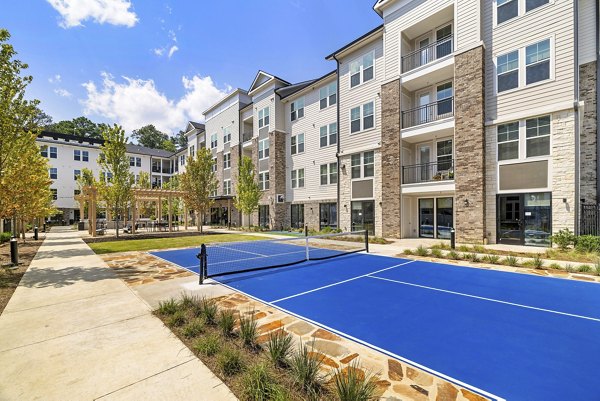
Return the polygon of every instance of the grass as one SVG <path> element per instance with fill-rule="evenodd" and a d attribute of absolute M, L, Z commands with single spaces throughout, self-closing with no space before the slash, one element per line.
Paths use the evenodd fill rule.
<path fill-rule="evenodd" d="M 583 273 L 587 273 L 591 271 L 592 269 L 592 267 L 591 266 L 587 264 L 582 264 L 584 265 L 580 265 L 578 269 L 578 272 Z"/>
<path fill-rule="evenodd" d="M 218 357 L 217 362 L 222 373 L 227 376 L 232 376 L 242 372 L 245 366 L 242 356 L 241 352 L 237 349 L 232 347 L 226 347 L 221 353 Z"/>
<path fill-rule="evenodd" d="M 270 333 L 266 348 L 273 365 L 279 367 L 286 367 L 288 364 L 288 360 L 292 352 L 292 336 L 281 330 Z"/>
<path fill-rule="evenodd" d="M 193 338 L 204 332 L 205 328 L 205 325 L 203 319 L 199 318 L 198 318 L 191 321 L 187 324 L 184 327 L 182 331 L 183 335 L 188 338 Z"/>
<path fill-rule="evenodd" d="M 333 379 L 335 385 L 337 396 L 340 401 L 368 401 L 374 399 L 374 397 L 377 386 L 376 387 L 377 376 L 370 373 L 364 373 L 360 368 L 358 360 L 356 358 L 345 370 L 337 369 Z"/>
<path fill-rule="evenodd" d="M 264 240 L 264 237 L 240 234 L 213 234 L 209 235 L 203 235 L 182 237 L 162 238 L 140 239 L 132 239 L 103 242 L 89 243 L 90 248 L 97 254 L 103 254 L 133 251 L 141 251 L 156 250 L 174 248 L 181 248 L 199 246 L 203 243 L 207 244 L 211 243 L 259 240 Z"/>
<path fill-rule="evenodd" d="M 420 256 L 428 256 L 429 254 L 429 250 L 425 247 L 423 245 L 419 245 L 414 252 L 415 255 Z"/>
<path fill-rule="evenodd" d="M 235 320 L 234 311 L 230 309 L 220 310 L 218 324 L 221 329 L 223 336 L 229 337 L 233 335 L 233 331 L 235 324 Z"/>
<path fill-rule="evenodd" d="M 193 347 L 194 349 L 203 355 L 208 356 L 214 356 L 220 351 L 221 347 L 221 341 L 219 337 L 213 334 L 212 335 L 208 335 L 201 338 L 197 340 Z"/>
<path fill-rule="evenodd" d="M 200 312 L 200 314 L 205 320 L 208 325 L 214 326 L 217 322 L 218 307 L 215 301 L 211 299 L 204 297 L 197 302 L 196 307 L 196 313 Z"/>
<path fill-rule="evenodd" d="M 261 401 L 267 401 L 273 399 L 273 395 L 278 391 L 280 391 L 278 387 L 275 383 L 272 375 L 263 363 L 259 363 L 250 367 L 242 379 L 244 400 Z"/>
<path fill-rule="evenodd" d="M 172 315 L 179 310 L 180 306 L 179 302 L 172 298 L 168 299 L 168 300 L 159 302 L 158 312 L 162 315 Z"/>
<path fill-rule="evenodd" d="M 239 333 L 242 340 L 245 346 L 249 348 L 256 348 L 256 342 L 258 335 L 257 323 L 254 317 L 254 312 L 253 310 L 250 316 L 244 316 L 242 314 L 239 318 L 240 329 Z"/>
<path fill-rule="evenodd" d="M 504 259 L 504 263 L 509 266 L 516 267 L 518 266 L 519 262 L 518 258 L 514 257 L 516 256 L 509 255 Z"/>
<path fill-rule="evenodd" d="M 320 372 L 323 359 L 316 356 L 316 353 L 311 353 L 308 346 L 301 342 L 298 351 L 291 356 L 290 361 L 290 371 L 294 382 L 297 387 L 307 394 L 314 394 L 319 392 L 324 385 L 325 381 L 324 377 Z"/>

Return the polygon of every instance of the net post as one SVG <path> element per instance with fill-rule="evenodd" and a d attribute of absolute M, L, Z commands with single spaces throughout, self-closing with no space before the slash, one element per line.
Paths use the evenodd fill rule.
<path fill-rule="evenodd" d="M 305 224 L 304 228 L 305 240 L 305 251 L 306 255 L 305 257 L 306 261 L 308 261 L 310 260 L 309 247 L 308 228 L 308 224 Z"/>
<path fill-rule="evenodd" d="M 369 239 L 368 230 L 365 230 L 364 238 L 365 240 L 365 249 L 368 254 L 369 252 Z"/>
<path fill-rule="evenodd" d="M 199 260 L 199 284 L 202 285 L 205 277 L 206 271 L 206 245 L 202 243 L 200 250 L 200 252 L 196 255 Z"/>

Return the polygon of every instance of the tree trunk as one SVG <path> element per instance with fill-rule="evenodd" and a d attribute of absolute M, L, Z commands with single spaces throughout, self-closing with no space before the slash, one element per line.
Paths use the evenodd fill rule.
<path fill-rule="evenodd" d="M 248 213 L 248 231 L 250 231 L 251 223 L 251 213 L 252 212 Z"/>
<path fill-rule="evenodd" d="M 115 220 L 116 236 L 117 240 L 119 237 L 119 220 L 118 213 L 115 213 Z M 117 212 L 117 208 L 115 206 L 115 212 Z"/>

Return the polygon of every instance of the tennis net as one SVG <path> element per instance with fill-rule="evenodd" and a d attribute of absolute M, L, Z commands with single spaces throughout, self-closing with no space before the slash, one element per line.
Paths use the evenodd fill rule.
<path fill-rule="evenodd" d="M 201 246 L 201 251 L 198 255 L 200 262 L 200 279 L 212 277 L 292 265 L 311 260 L 321 260 L 363 251 L 368 251 L 368 235 L 366 231 L 349 232 L 288 238 L 226 243 L 215 243 Z"/>

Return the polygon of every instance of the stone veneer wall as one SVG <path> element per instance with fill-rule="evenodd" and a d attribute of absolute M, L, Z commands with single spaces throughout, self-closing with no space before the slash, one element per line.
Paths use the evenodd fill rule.
<path fill-rule="evenodd" d="M 485 192 L 485 150 L 484 105 L 484 84 L 485 80 L 484 71 L 484 50 L 483 45 L 455 56 L 455 61 L 455 172 L 456 193 L 455 202 L 455 224 L 457 241 L 467 243 L 481 243 L 486 235 L 485 215 L 486 211 Z M 468 201 L 468 207 L 464 204 Z"/>
<path fill-rule="evenodd" d="M 381 159 L 382 169 L 382 214 L 385 218 L 382 221 L 382 236 L 400 238 L 401 234 L 401 146 L 400 125 L 401 107 L 400 102 L 401 87 L 399 79 L 383 85 L 381 89 L 382 127 L 381 137 L 382 153 Z"/>
<path fill-rule="evenodd" d="M 597 156 L 596 152 L 597 140 L 597 115 L 596 70 L 596 61 L 580 66 L 579 74 L 580 100 L 584 102 L 584 107 L 582 111 L 582 116 L 580 138 L 581 159 L 580 177 L 581 181 L 580 186 L 581 189 L 580 198 L 585 199 L 586 203 L 592 204 L 598 202 L 596 183 L 597 176 L 596 165 Z"/>
<path fill-rule="evenodd" d="M 276 203 L 276 194 L 286 194 L 286 135 L 284 132 L 274 131 L 269 133 L 270 151 L 269 166 L 270 184 L 270 188 L 267 192 L 269 197 L 271 228 L 279 230 L 289 226 L 289 203 Z"/>
<path fill-rule="evenodd" d="M 338 199 L 332 198 L 334 199 L 328 199 L 304 201 L 297 201 L 293 202 L 287 206 L 289 210 L 287 214 L 289 225 L 291 225 L 291 204 L 304 204 L 304 223 L 307 224 L 309 229 L 317 231 L 320 229 L 320 203 L 336 203 Z"/>
<path fill-rule="evenodd" d="M 562 229 L 567 228 L 574 232 L 575 222 L 575 208 L 577 208 L 579 202 L 575 198 L 575 121 L 573 109 L 552 114 L 552 148 L 551 152 L 552 158 L 551 162 L 552 168 L 552 231 L 555 233 Z M 565 204 L 562 199 L 567 199 Z"/>
<path fill-rule="evenodd" d="M 498 186 L 497 179 L 498 175 L 497 150 L 497 135 L 496 126 L 487 126 L 486 131 L 486 210 L 485 214 L 486 222 L 487 237 L 490 243 L 496 243 L 497 240 L 496 235 L 496 212 L 496 197 L 498 190 Z"/>
<path fill-rule="evenodd" d="M 258 175 L 259 170 L 258 147 L 258 137 L 256 136 L 252 138 L 252 143 L 251 147 L 252 151 L 252 161 L 254 166 L 256 179 L 258 180 L 259 176 Z M 258 219 L 258 210 L 257 210 L 251 214 L 251 225 L 258 225 L 259 220 Z M 259 203 L 261 205 L 268 204 L 268 197 L 267 192 L 263 192 L 263 195 Z"/>

